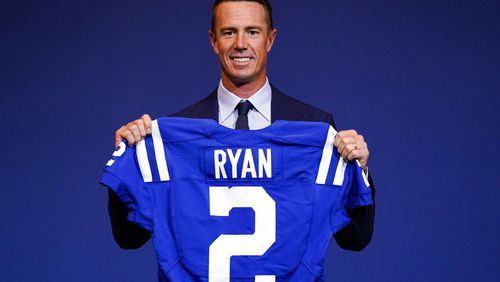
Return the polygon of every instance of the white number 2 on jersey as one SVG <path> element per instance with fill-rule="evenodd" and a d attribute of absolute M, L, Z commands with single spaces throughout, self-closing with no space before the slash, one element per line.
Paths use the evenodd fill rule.
<path fill-rule="evenodd" d="M 230 260 L 231 256 L 261 256 L 269 249 L 276 239 L 276 207 L 275 202 L 263 188 L 259 186 L 246 186 L 224 187 L 214 186 L 209 188 L 210 198 L 210 216 L 229 216 L 230 209 L 241 207 L 248 207 L 253 209 L 255 213 L 255 230 L 254 234 L 246 234 L 236 235 L 222 234 L 209 246 L 209 282 L 230 282 Z M 275 275 L 255 275 L 255 282 L 271 282 L 275 281 Z"/>
<path fill-rule="evenodd" d="M 120 157 L 125 152 L 126 148 L 126 146 L 124 142 L 121 142 L 119 145 L 119 146 L 114 152 L 112 155 L 114 157 Z M 110 166 L 114 164 L 115 160 L 111 159 L 107 162 L 106 166 Z"/>

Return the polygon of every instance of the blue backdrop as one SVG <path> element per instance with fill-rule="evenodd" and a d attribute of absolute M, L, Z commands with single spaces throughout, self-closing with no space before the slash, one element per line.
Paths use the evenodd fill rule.
<path fill-rule="evenodd" d="M 372 243 L 361 253 L 343 251 L 332 242 L 326 261 L 326 281 L 493 281 L 499 278 L 500 188 L 498 180 L 499 111 L 500 43 L 500 1 L 303 1 L 277 0 L 273 2 L 278 36 L 269 63 L 269 79 L 286 93 L 332 112 L 340 129 L 355 128 L 365 136 L 371 150 L 369 166 L 378 188 L 376 226 Z M 156 281 L 156 263 L 151 243 L 137 251 L 122 251 L 113 241 L 106 208 L 107 191 L 96 183 L 113 148 L 114 129 L 146 112 L 155 117 L 167 115 L 207 95 L 218 83 L 219 69 L 208 40 L 211 1 L 29 1 L 1 0 L 0 5 L 0 114 L 1 126 L 0 281 Z"/>

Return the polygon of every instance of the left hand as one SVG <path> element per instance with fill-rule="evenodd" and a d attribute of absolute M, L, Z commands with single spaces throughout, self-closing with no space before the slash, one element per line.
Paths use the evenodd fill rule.
<path fill-rule="evenodd" d="M 369 156 L 369 152 L 367 144 L 365 141 L 363 136 L 358 134 L 355 130 L 345 130 L 343 131 L 339 131 L 336 136 L 334 141 L 334 145 L 337 149 L 342 158 L 351 161 L 357 159 L 360 163 L 362 168 L 365 173 L 367 172 L 367 164 Z"/>

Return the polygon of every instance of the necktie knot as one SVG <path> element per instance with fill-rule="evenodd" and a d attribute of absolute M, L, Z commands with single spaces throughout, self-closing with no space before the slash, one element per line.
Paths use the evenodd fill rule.
<path fill-rule="evenodd" d="M 251 108 L 253 108 L 253 106 L 250 101 L 244 100 L 246 101 L 242 101 L 238 103 L 237 107 L 236 107 L 238 111 L 238 117 L 235 125 L 235 129 L 245 130 L 249 130 L 248 119 L 248 113 Z"/>
<path fill-rule="evenodd" d="M 250 109 L 253 108 L 253 105 L 247 100 L 242 101 L 238 103 L 237 107 L 238 111 L 238 115 L 247 115 Z"/>

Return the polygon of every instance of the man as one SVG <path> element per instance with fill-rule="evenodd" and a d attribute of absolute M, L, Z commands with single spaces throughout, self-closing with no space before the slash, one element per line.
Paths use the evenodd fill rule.
<path fill-rule="evenodd" d="M 206 98 L 172 116 L 213 119 L 227 127 L 234 128 L 240 121 L 237 108 L 245 101 L 248 112 L 243 114 L 244 119 L 243 128 L 256 129 L 264 128 L 277 120 L 308 121 L 323 121 L 335 126 L 333 118 L 330 114 L 285 95 L 269 83 L 266 74 L 266 65 L 268 53 L 270 52 L 278 31 L 273 27 L 271 6 L 267 0 L 217 0 L 213 6 L 212 19 L 212 26 L 209 32 L 210 41 L 221 66 L 221 79 L 218 88 Z M 341 248 L 360 251 L 371 241 L 374 217 L 374 205 L 355 207 L 349 212 L 353 222 L 334 235 L 335 239 Z M 109 211 L 115 240 L 122 248 L 129 249 L 139 248 L 149 240 L 150 234 L 136 225 L 127 221 L 127 208 L 110 189 L 109 194 Z M 368 147 L 362 136 L 353 130 L 337 132 L 334 144 L 341 156 L 345 159 L 359 161 L 364 172 L 368 173 L 367 165 L 369 154 Z M 130 146 L 135 144 L 151 132 L 151 118 L 147 114 L 117 130 L 115 136 L 115 147 L 125 138 Z M 370 178 L 373 197 L 375 192 Z"/>

